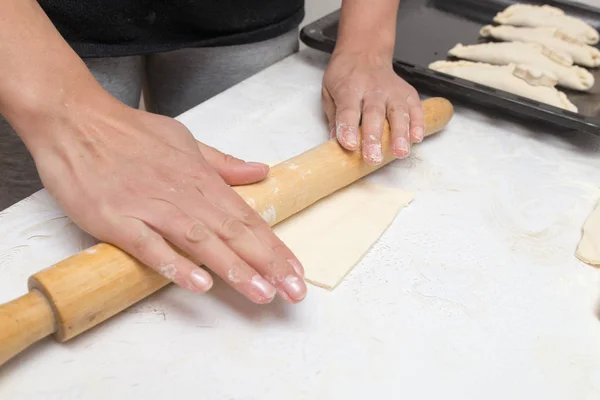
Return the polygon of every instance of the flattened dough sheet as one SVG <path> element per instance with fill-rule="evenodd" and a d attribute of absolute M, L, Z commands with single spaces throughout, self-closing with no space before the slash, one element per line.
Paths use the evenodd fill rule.
<path fill-rule="evenodd" d="M 336 192 L 278 224 L 273 227 L 274 233 L 297 255 L 305 270 L 305 279 L 311 283 L 329 290 L 334 289 L 363 257 L 393 221 L 400 210 L 412 201 L 414 194 L 402 190 L 389 188 L 367 182 L 359 181 Z"/>
<path fill-rule="evenodd" d="M 584 224 L 582 231 L 582 237 L 576 251 L 576 257 L 586 263 L 595 266 L 600 266 L 600 200 Z"/>

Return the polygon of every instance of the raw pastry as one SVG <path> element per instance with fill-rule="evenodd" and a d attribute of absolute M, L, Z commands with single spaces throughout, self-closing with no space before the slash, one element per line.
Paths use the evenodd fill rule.
<path fill-rule="evenodd" d="M 537 68 L 533 66 L 518 64 L 520 65 L 510 64 L 508 65 L 514 67 L 512 71 L 513 75 L 525 81 L 529 84 L 536 87 L 540 86 L 552 88 L 558 84 L 558 78 L 554 74 L 548 71 Z"/>
<path fill-rule="evenodd" d="M 273 227 L 274 233 L 297 255 L 305 270 L 305 277 L 308 282 L 330 290 L 336 287 L 384 232 L 394 219 L 397 213 L 411 201 L 413 197 L 411 193 L 396 189 L 387 188 L 367 182 L 359 181 L 323 199 Z"/>
<path fill-rule="evenodd" d="M 480 31 L 480 35 L 484 37 L 491 37 L 498 40 L 507 41 L 518 41 L 538 43 L 544 45 L 553 50 L 566 53 L 570 55 L 575 63 L 587 67 L 596 67 L 600 65 L 600 50 L 570 37 L 561 30 L 554 28 L 528 28 L 516 27 L 505 25 L 500 26 L 486 25 Z"/>
<path fill-rule="evenodd" d="M 576 251 L 576 257 L 582 261 L 591 265 L 600 266 L 600 203 L 599 201 L 595 208 L 584 224 L 582 231 L 582 237 Z"/>
<path fill-rule="evenodd" d="M 465 46 L 459 43 L 447 53 L 458 58 L 497 65 L 518 64 L 531 65 L 551 72 L 557 76 L 559 85 L 576 90 L 588 90 L 594 86 L 594 76 L 584 68 L 573 66 L 573 60 L 568 54 L 554 51 L 539 43 L 513 42 L 492 42 Z"/>
<path fill-rule="evenodd" d="M 437 61 L 429 65 L 429 68 L 450 75 L 508 92 L 570 111 L 577 112 L 577 107 L 571 103 L 565 94 L 554 88 L 552 84 L 556 82 L 556 77 L 545 71 L 537 70 L 530 66 L 510 64 L 505 66 L 500 66 L 483 63 L 464 61 Z"/>
<path fill-rule="evenodd" d="M 549 27 L 558 28 L 567 34 L 587 44 L 595 44 L 599 42 L 600 36 L 597 30 L 582 20 L 565 14 L 561 9 L 547 5 L 513 4 L 495 16 L 493 20 L 496 23 L 506 25 L 513 25 L 527 27 Z"/>

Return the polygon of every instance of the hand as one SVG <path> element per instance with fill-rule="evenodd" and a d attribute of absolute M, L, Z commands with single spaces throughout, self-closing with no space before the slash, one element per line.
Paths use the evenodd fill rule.
<path fill-rule="evenodd" d="M 37 129 L 44 134 L 23 136 L 31 138 L 28 143 L 45 187 L 77 225 L 100 240 L 117 246 L 182 287 L 195 292 L 207 292 L 213 284 L 211 275 L 197 265 L 204 265 L 253 302 L 260 304 L 271 302 L 277 292 L 287 301 L 295 303 L 303 299 L 306 293 L 302 267 L 294 255 L 271 230 L 267 223 L 227 185 L 246 184 L 265 179 L 269 170 L 267 165 L 241 161 L 196 141 L 184 125 L 173 119 L 129 108 L 111 98 L 93 106 L 77 103 L 69 104 L 67 114 L 35 119 L 25 129 Z M 168 241 L 190 257 L 185 258 L 170 247 Z"/>
<path fill-rule="evenodd" d="M 393 154 L 400 159 L 409 155 L 412 143 L 422 141 L 424 134 L 424 118 L 419 96 L 415 89 L 397 75 L 393 70 L 391 57 L 382 54 L 357 51 L 339 50 L 333 54 L 323 79 L 322 100 L 324 109 L 328 119 L 330 130 L 344 148 L 352 151 L 362 149 L 362 157 L 367 163 L 376 165 L 382 162 L 383 158 L 381 143 L 384 123 L 387 117 L 390 126 Z M 358 138 L 359 122 L 361 126 L 361 142 L 359 147 Z"/>

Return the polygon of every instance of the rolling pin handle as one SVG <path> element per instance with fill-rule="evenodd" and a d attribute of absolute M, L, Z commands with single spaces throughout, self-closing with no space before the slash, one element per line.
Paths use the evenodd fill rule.
<path fill-rule="evenodd" d="M 53 334 L 56 330 L 56 326 L 54 313 L 48 301 L 43 294 L 36 290 L 34 290 L 10 302 L 0 305 L 0 365 L 1 365 L 27 348 L 42 339 Z"/>

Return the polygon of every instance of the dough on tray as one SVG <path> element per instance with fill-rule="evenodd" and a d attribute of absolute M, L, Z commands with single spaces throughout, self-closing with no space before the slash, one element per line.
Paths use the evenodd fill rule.
<path fill-rule="evenodd" d="M 494 17 L 493 21 L 498 24 L 528 27 L 547 27 L 558 28 L 570 36 L 575 38 L 587 44 L 593 45 L 598 43 L 600 39 L 599 32 L 594 28 L 582 20 L 568 15 L 562 9 L 547 5 L 518 4 L 514 4 L 509 6 Z"/>
<path fill-rule="evenodd" d="M 513 41 L 517 41 L 542 44 L 548 48 L 556 51 L 569 54 L 572 58 L 574 63 L 588 67 L 595 67 L 600 66 L 600 50 L 592 46 L 586 44 L 569 36 L 562 31 L 556 28 L 528 28 L 503 25 L 498 26 L 486 25 L 480 31 L 481 36 L 509 42 Z"/>
<path fill-rule="evenodd" d="M 576 251 L 576 257 L 585 263 L 596 266 L 600 266 L 600 200 L 595 208 L 585 222 L 582 231 L 582 237 Z"/>
<path fill-rule="evenodd" d="M 336 192 L 274 226 L 273 231 L 296 255 L 305 268 L 305 279 L 312 284 L 331 290 L 336 287 L 368 251 L 393 221 L 398 212 L 412 201 L 412 193 L 397 189 L 389 188 L 363 181 L 359 181 Z"/>
<path fill-rule="evenodd" d="M 577 66 L 573 66 L 573 59 L 567 54 L 552 50 L 541 44 L 521 42 L 493 42 L 465 46 L 459 43 L 447 53 L 452 56 L 458 58 L 497 65 L 519 64 L 537 67 L 552 72 L 558 79 L 558 85 L 575 90 L 586 91 L 593 87 L 595 82 L 594 76 L 584 68 Z"/>
<path fill-rule="evenodd" d="M 571 103 L 565 94 L 554 87 L 557 80 L 556 76 L 546 71 L 536 69 L 530 66 L 512 64 L 500 66 L 477 62 L 465 61 L 437 61 L 429 64 L 430 69 L 511 93 L 573 112 L 578 112 L 577 107 Z"/>

